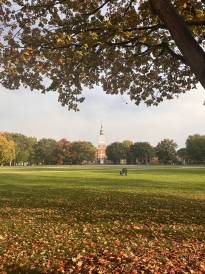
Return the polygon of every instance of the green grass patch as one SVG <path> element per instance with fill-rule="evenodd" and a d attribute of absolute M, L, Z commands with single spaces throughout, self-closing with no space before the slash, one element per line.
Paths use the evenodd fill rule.
<path fill-rule="evenodd" d="M 121 166 L 71 166 L 27 167 L 0 167 L 0 273 L 135 273 L 205 273 L 205 166 L 153 166 L 128 166 L 128 176 L 120 176 Z"/>

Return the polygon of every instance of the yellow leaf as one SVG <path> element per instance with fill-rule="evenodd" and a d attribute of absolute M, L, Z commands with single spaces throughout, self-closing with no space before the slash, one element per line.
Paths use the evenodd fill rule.
<path fill-rule="evenodd" d="M 82 266 L 82 261 L 78 261 L 77 266 L 80 267 Z"/>
<path fill-rule="evenodd" d="M 82 257 L 81 254 L 78 254 L 76 258 L 77 260 L 81 258 Z"/>
<path fill-rule="evenodd" d="M 134 261 L 138 261 L 139 260 L 138 256 L 135 256 L 134 259 Z"/>

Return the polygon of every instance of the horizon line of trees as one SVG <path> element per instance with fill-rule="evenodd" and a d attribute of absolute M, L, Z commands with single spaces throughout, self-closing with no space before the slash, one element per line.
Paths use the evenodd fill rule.
<path fill-rule="evenodd" d="M 106 152 L 108 159 L 112 160 L 115 164 L 120 163 L 120 159 L 126 159 L 126 163 L 130 164 L 133 163 L 143 164 L 152 163 L 160 163 L 167 164 L 176 163 L 180 160 L 178 160 L 176 148 L 178 147 L 176 143 L 172 140 L 168 139 L 165 139 L 158 143 L 156 147 L 151 146 L 149 142 L 137 142 L 133 143 L 133 142 L 127 140 L 122 142 L 115 142 L 107 146 Z"/>
<path fill-rule="evenodd" d="M 43 138 L 39 140 L 35 137 L 28 137 L 22 134 L 18 133 L 0 132 L 0 165 L 17 165 L 21 164 L 36 165 L 43 164 L 47 165 L 56 164 L 73 164 L 94 163 L 96 160 L 96 148 L 91 142 L 83 141 L 77 141 L 71 142 L 64 138 L 58 141 L 51 138 Z M 188 136 L 186 143 L 186 147 L 177 150 L 178 144 L 173 140 L 165 139 L 158 143 L 155 147 L 151 146 L 149 142 L 133 142 L 129 140 L 126 140 L 122 142 L 114 142 L 108 145 L 106 149 L 107 158 L 110 163 L 119 164 L 123 158 L 127 164 L 133 164 L 137 163 L 141 164 L 152 163 L 174 164 L 179 163 L 205 163 L 205 135 L 196 134 Z"/>
<path fill-rule="evenodd" d="M 128 140 L 121 142 L 114 142 L 107 146 L 106 151 L 107 156 L 109 160 L 111 160 L 116 164 L 121 162 L 121 159 L 126 159 L 127 164 L 135 163 L 144 164 L 149 163 L 170 164 L 174 164 L 181 163 L 179 164 L 196 163 L 205 163 L 205 135 L 194 134 L 196 135 L 189 135 L 186 141 L 186 147 L 181 149 L 177 150 L 178 146 L 175 140 L 165 139 L 158 143 L 155 147 L 151 146 L 149 142 L 133 142 Z"/>
<path fill-rule="evenodd" d="M 31 165 L 36 165 L 43 164 L 47 165 L 62 164 L 81 164 L 84 162 L 91 162 L 95 160 L 96 156 L 96 150 L 91 142 L 83 141 L 77 141 L 71 142 L 64 138 L 58 141 L 54 139 L 50 138 L 43 138 L 39 140 L 35 137 L 28 137 L 22 134 L 18 133 L 0 132 L 0 165 L 25 165 L 23 164 Z"/>

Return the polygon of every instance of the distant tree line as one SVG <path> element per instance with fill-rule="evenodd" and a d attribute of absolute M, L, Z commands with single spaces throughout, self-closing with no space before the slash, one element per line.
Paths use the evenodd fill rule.
<path fill-rule="evenodd" d="M 44 164 L 48 165 L 53 164 L 81 164 L 85 162 L 93 162 L 96 157 L 96 150 L 92 143 L 84 141 L 79 141 L 71 142 L 64 138 L 58 141 L 51 138 L 43 138 L 39 140 L 35 137 L 28 137 L 22 134 L 16 133 L 2 132 L 4 133 L 0 133 L 0 164 L 13 165 L 26 164 L 31 165 L 36 164 L 34 165 Z"/>
<path fill-rule="evenodd" d="M 18 133 L 0 132 L 0 165 L 17 165 L 21 164 L 36 165 L 43 164 L 48 165 L 53 164 L 74 164 L 93 163 L 96 159 L 96 149 L 91 142 L 83 141 L 77 141 L 71 142 L 64 138 L 58 141 L 51 138 L 43 138 L 39 140 L 35 137 L 28 137 L 22 134 Z M 165 139 L 158 143 L 156 147 L 151 146 L 149 142 L 134 142 L 127 140 L 120 142 L 114 142 L 108 145 L 106 149 L 107 158 L 111 163 L 118 164 L 125 160 L 127 164 L 135 164 L 158 163 L 162 164 L 185 163 L 205 163 L 205 135 L 194 134 L 196 135 L 189 136 L 186 141 L 186 147 L 177 150 L 178 145 L 173 140 Z"/>
<path fill-rule="evenodd" d="M 186 147 L 182 148 L 177 151 L 177 143 L 169 139 L 165 139 L 158 143 L 156 147 L 151 146 L 148 142 L 133 142 L 128 140 L 121 142 L 114 142 L 107 146 L 106 151 L 107 156 L 109 160 L 116 164 L 121 163 L 121 159 L 125 159 L 127 164 L 136 163 L 142 164 L 151 163 L 169 164 L 186 163 L 205 163 L 205 135 L 200 136 L 199 134 L 192 135 L 194 136 L 189 136 L 186 141 Z"/>

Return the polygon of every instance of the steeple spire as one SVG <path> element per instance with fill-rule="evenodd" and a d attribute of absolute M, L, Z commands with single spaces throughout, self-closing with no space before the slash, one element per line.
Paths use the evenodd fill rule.
<path fill-rule="evenodd" d="M 104 135 L 104 133 L 102 125 L 102 120 L 101 122 L 101 126 L 100 135 Z"/>

